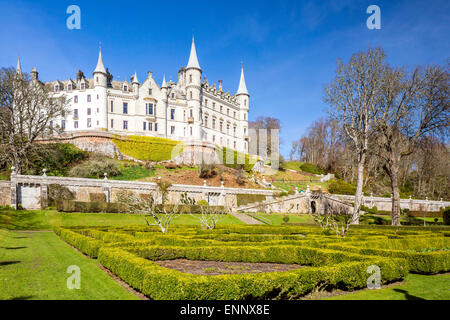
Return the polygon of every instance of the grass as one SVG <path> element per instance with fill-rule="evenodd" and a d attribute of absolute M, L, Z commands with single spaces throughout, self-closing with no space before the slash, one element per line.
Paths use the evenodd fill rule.
<path fill-rule="evenodd" d="M 112 180 L 131 181 L 137 180 L 145 178 L 152 177 L 155 175 L 155 170 L 150 169 L 146 169 L 144 166 L 140 166 L 136 164 L 122 161 L 118 161 L 119 171 L 120 169 L 120 175 L 116 176 L 114 176 L 108 178 Z M 128 163 L 128 164 L 125 168 L 124 163 Z"/>
<path fill-rule="evenodd" d="M 144 225 L 145 221 L 143 215 L 135 214 L 121 214 L 99 213 L 61 213 L 54 210 L 48 210 L 18 211 L 6 209 L 0 209 L 0 228 L 15 230 L 50 230 L 55 226 L 77 226 L 81 225 L 94 226 L 107 226 Z M 194 216 L 188 215 L 179 215 L 171 222 L 175 225 L 184 225 L 182 224 L 196 225 L 200 224 L 199 220 Z M 229 214 L 220 220 L 218 224 L 242 224 L 244 223 Z"/>
<path fill-rule="evenodd" d="M 281 225 L 284 223 L 283 219 L 286 215 L 289 219 L 288 223 L 312 223 L 313 221 L 309 215 L 303 214 L 305 215 L 289 214 L 256 214 L 252 213 L 252 215 L 257 217 L 260 216 L 271 221 L 273 226 L 274 225 Z"/>
<path fill-rule="evenodd" d="M 405 283 L 387 288 L 376 289 L 372 290 L 367 289 L 356 292 L 343 295 L 338 295 L 326 299 L 328 300 L 450 300 L 450 274 L 435 275 L 431 276 L 415 274 L 409 274 L 406 278 Z"/>
<path fill-rule="evenodd" d="M 118 300 L 134 300 L 139 299 L 112 279 L 98 267 L 96 260 L 90 259 L 79 253 L 60 240 L 53 232 L 39 232 L 31 233 L 0 230 L 0 300 L 26 300 L 30 299 L 45 300 L 101 300 L 105 299 Z M 67 289 L 67 279 L 72 275 L 67 272 L 67 268 L 73 264 L 80 268 L 81 289 Z"/>

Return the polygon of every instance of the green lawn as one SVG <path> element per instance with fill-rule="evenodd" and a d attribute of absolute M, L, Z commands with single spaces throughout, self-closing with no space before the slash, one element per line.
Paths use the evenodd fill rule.
<path fill-rule="evenodd" d="M 254 214 L 250 214 L 256 217 L 258 217 L 259 216 L 272 222 L 272 225 L 281 225 L 284 223 L 283 219 L 286 215 L 289 219 L 288 223 L 313 223 L 313 221 L 309 215 L 285 214 L 262 214 L 258 213 Z"/>
<path fill-rule="evenodd" d="M 143 215 L 133 214 L 120 214 L 98 213 L 63 213 L 52 210 L 20 211 L 0 209 L 0 228 L 15 230 L 50 230 L 55 226 L 77 226 L 81 225 L 92 226 L 103 226 L 144 225 L 145 221 Z M 173 221 L 174 225 L 186 224 L 193 225 L 199 224 L 199 220 L 195 217 L 190 215 L 179 215 Z M 228 215 L 219 221 L 219 224 L 243 224 L 241 221 L 230 215 Z"/>
<path fill-rule="evenodd" d="M 53 232 L 39 232 L 31 233 L 0 230 L 0 300 L 21 300 L 28 299 L 49 300 L 53 299 L 64 300 L 101 300 L 105 299 L 112 300 L 122 300 L 139 299 L 129 292 L 100 269 L 96 260 L 90 259 L 79 253 L 60 240 Z M 81 289 L 67 289 L 67 279 L 72 275 L 67 272 L 67 268 L 73 264 L 80 268 Z"/>
<path fill-rule="evenodd" d="M 450 300 L 450 274 L 447 274 L 427 276 L 428 275 L 409 274 L 404 284 L 398 285 L 383 289 L 384 288 L 370 290 L 366 289 L 358 292 L 334 296 L 326 299 L 333 300 Z"/>

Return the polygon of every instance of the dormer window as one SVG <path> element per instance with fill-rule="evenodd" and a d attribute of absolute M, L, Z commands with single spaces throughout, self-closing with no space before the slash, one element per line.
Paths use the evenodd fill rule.
<path fill-rule="evenodd" d="M 81 83 L 81 90 L 85 90 L 85 83 Z"/>
<path fill-rule="evenodd" d="M 126 93 L 128 90 L 128 86 L 126 85 L 124 85 L 123 89 Z"/>
<path fill-rule="evenodd" d="M 59 90 L 59 86 L 57 83 L 55 86 L 55 92 L 58 92 Z"/>
<path fill-rule="evenodd" d="M 67 89 L 68 91 L 72 91 L 72 84 L 68 84 Z"/>
<path fill-rule="evenodd" d="M 149 91 L 149 95 L 152 95 L 152 89 L 150 87 Z"/>

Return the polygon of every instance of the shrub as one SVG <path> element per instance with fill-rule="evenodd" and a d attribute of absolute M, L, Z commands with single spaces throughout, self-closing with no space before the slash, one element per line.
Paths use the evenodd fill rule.
<path fill-rule="evenodd" d="M 48 198 L 49 204 L 50 206 L 54 206 L 58 201 L 67 200 L 73 200 L 75 197 L 74 193 L 70 191 L 67 187 L 60 185 L 52 184 L 48 186 Z"/>
<path fill-rule="evenodd" d="M 214 177 L 216 174 L 217 176 L 217 171 L 215 170 L 214 165 L 210 164 L 205 164 L 205 162 L 203 160 L 202 162 L 198 167 L 198 176 L 201 178 L 206 179 Z"/>
<path fill-rule="evenodd" d="M 103 193 L 89 193 L 89 196 L 90 202 L 106 202 L 106 195 Z"/>
<path fill-rule="evenodd" d="M 110 176 L 116 176 L 120 174 L 119 168 L 115 161 L 111 160 L 88 160 L 72 168 L 69 173 L 72 176 L 86 178 L 99 178 L 103 177 L 105 172 Z"/>
<path fill-rule="evenodd" d="M 316 165 L 312 163 L 304 163 L 300 165 L 300 168 L 302 171 L 314 174 L 325 174 L 325 172 L 324 170 L 320 168 Z"/>
<path fill-rule="evenodd" d="M 450 225 L 450 207 L 448 207 L 443 210 L 443 215 L 444 225 Z"/>
<path fill-rule="evenodd" d="M 172 151 L 180 142 L 174 140 L 156 137 L 132 136 L 125 137 L 113 136 L 112 140 L 119 149 L 121 153 L 125 154 L 139 160 L 146 161 L 153 161 L 157 162 L 170 160 L 172 157 Z M 177 155 L 181 153 L 183 149 L 181 147 L 176 154 Z"/>
<path fill-rule="evenodd" d="M 335 180 L 330 183 L 328 189 L 329 192 L 334 194 L 351 195 L 355 195 L 356 191 L 356 187 L 351 184 L 350 184 L 343 180 Z"/>
<path fill-rule="evenodd" d="M 289 216 L 285 215 L 284 217 L 283 215 L 283 219 L 284 223 L 288 223 L 290 219 Z"/>

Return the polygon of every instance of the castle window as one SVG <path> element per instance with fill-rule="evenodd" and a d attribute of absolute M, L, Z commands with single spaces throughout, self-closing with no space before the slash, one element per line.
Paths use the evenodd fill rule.
<path fill-rule="evenodd" d="M 244 120 L 246 120 L 247 116 L 246 112 L 245 114 L 244 112 Z"/>
<path fill-rule="evenodd" d="M 223 113 L 223 106 L 220 106 L 220 113 Z"/>
<path fill-rule="evenodd" d="M 98 109 L 97 107 L 96 112 L 99 113 L 99 108 Z"/>
<path fill-rule="evenodd" d="M 206 108 L 208 105 L 208 101 L 209 100 L 205 99 L 205 104 Z"/>
<path fill-rule="evenodd" d="M 220 121 L 220 132 L 223 132 L 223 123 L 224 122 Z"/>
<path fill-rule="evenodd" d="M 216 139 L 215 135 L 213 135 L 212 140 L 214 143 L 215 141 L 215 137 Z"/>
<path fill-rule="evenodd" d="M 190 93 L 190 99 L 193 99 L 193 94 L 191 90 Z"/>
<path fill-rule="evenodd" d="M 208 127 L 208 116 L 205 116 L 205 127 Z"/>
<path fill-rule="evenodd" d="M 147 127 L 147 124 L 144 120 L 143 125 L 143 130 L 146 131 L 147 130 L 146 125 Z"/>
<path fill-rule="evenodd" d="M 111 119 L 110 124 L 111 128 L 114 128 L 114 119 Z"/>
<path fill-rule="evenodd" d="M 228 123 L 227 126 L 227 134 L 229 134 L 230 125 Z"/>
<path fill-rule="evenodd" d="M 81 90 L 84 90 L 85 88 L 85 83 L 81 83 Z"/>
<path fill-rule="evenodd" d="M 149 91 L 149 95 L 152 95 L 152 89 L 150 87 Z"/>
<path fill-rule="evenodd" d="M 170 119 L 173 120 L 175 120 L 175 109 L 171 109 L 170 115 Z"/>
<path fill-rule="evenodd" d="M 87 95 L 87 102 L 91 102 L 91 95 Z"/>
<path fill-rule="evenodd" d="M 128 121 L 124 120 L 123 123 L 123 128 L 124 130 L 128 130 Z"/>
<path fill-rule="evenodd" d="M 87 115 L 91 115 L 91 108 L 88 108 L 87 111 Z"/>
<path fill-rule="evenodd" d="M 114 111 L 114 102 L 112 101 L 110 101 L 110 112 L 113 113 Z"/>
<path fill-rule="evenodd" d="M 193 109 L 190 109 L 190 116 L 192 119 L 193 115 Z"/>
<path fill-rule="evenodd" d="M 76 94 L 74 97 L 74 103 L 78 103 L 78 97 Z"/>
<path fill-rule="evenodd" d="M 59 85 L 55 85 L 55 92 L 58 92 L 59 90 Z"/>
<path fill-rule="evenodd" d="M 212 123 L 212 128 L 215 129 L 216 127 L 216 119 L 213 118 Z"/>
<path fill-rule="evenodd" d="M 154 130 L 155 131 L 157 132 L 158 130 L 158 123 L 155 123 Z"/>
<path fill-rule="evenodd" d="M 128 90 L 128 86 L 126 85 L 125 84 L 123 88 L 125 89 L 123 89 L 126 93 Z"/>
<path fill-rule="evenodd" d="M 64 130 L 66 128 L 65 121 L 66 120 L 62 120 L 61 123 L 61 128 Z"/>
<path fill-rule="evenodd" d="M 73 116 L 75 119 L 78 118 L 78 109 L 74 109 L 74 116 Z"/>
<path fill-rule="evenodd" d="M 175 126 L 171 126 L 171 135 L 174 135 L 175 133 Z"/>
<path fill-rule="evenodd" d="M 213 103 L 213 110 L 215 110 L 215 103 Z"/>
<path fill-rule="evenodd" d="M 233 129 L 234 136 L 236 136 L 236 126 L 234 126 Z"/>
<path fill-rule="evenodd" d="M 190 127 L 190 134 L 192 137 L 193 133 L 193 129 L 194 128 Z"/>
<path fill-rule="evenodd" d="M 128 103 L 123 103 L 123 114 L 128 114 Z"/>
<path fill-rule="evenodd" d="M 227 115 L 229 115 L 229 109 L 227 109 Z"/>
<path fill-rule="evenodd" d="M 74 121 L 74 128 L 77 129 L 78 127 L 78 121 Z"/>
<path fill-rule="evenodd" d="M 244 102 L 244 106 L 247 106 L 247 100 L 245 98 Z"/>
<path fill-rule="evenodd" d="M 91 120 L 91 118 L 87 118 L 87 126 L 89 129 L 92 125 Z"/>
<path fill-rule="evenodd" d="M 147 104 L 146 105 L 146 114 L 149 115 L 153 115 L 153 104 L 151 103 Z"/>
<path fill-rule="evenodd" d="M 190 75 L 189 78 L 190 83 L 192 83 L 192 75 Z"/>
<path fill-rule="evenodd" d="M 96 77 L 96 83 L 100 82 L 99 81 L 98 77 Z"/>
<path fill-rule="evenodd" d="M 72 89 L 72 84 L 68 84 L 67 89 L 69 91 L 73 90 Z"/>
<path fill-rule="evenodd" d="M 247 130 L 248 129 L 244 128 L 244 135 L 246 135 Z"/>
<path fill-rule="evenodd" d="M 236 112 L 234 110 L 233 117 L 236 118 Z"/>
<path fill-rule="evenodd" d="M 176 94 L 172 93 L 172 99 L 176 98 L 175 97 L 175 95 Z"/>
<path fill-rule="evenodd" d="M 153 124 L 150 122 L 148 123 L 149 131 L 153 131 Z"/>

